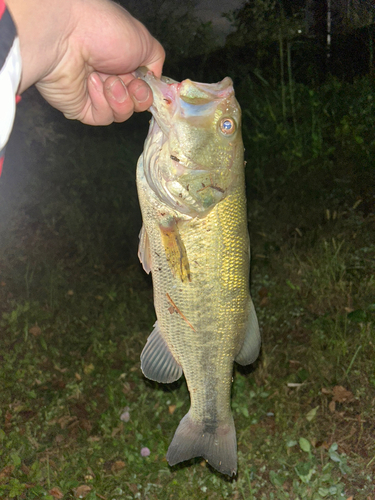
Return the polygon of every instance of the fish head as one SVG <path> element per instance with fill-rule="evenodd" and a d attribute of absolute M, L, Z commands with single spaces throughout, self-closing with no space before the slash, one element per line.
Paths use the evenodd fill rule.
<path fill-rule="evenodd" d="M 151 71 L 144 70 L 140 77 L 151 86 L 153 94 L 153 103 L 150 109 L 153 116 L 150 126 L 149 134 L 145 144 L 144 161 L 145 175 L 150 186 L 161 199 L 178 211 L 193 216 L 204 214 L 227 195 L 235 179 L 243 169 L 243 146 L 241 134 L 241 110 L 234 93 L 232 80 L 228 77 L 217 83 L 211 84 L 194 82 L 189 79 L 179 82 L 166 77 L 156 78 Z"/>

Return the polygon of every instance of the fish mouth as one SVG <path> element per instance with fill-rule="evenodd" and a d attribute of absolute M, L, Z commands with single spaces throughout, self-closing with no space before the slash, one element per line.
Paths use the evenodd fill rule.
<path fill-rule="evenodd" d="M 182 84 L 168 77 L 163 76 L 159 79 L 155 77 L 154 73 L 145 67 L 139 67 L 134 73 L 137 78 L 141 79 L 147 83 L 153 92 L 153 103 L 149 109 L 162 130 L 165 120 L 160 120 L 160 115 L 163 108 L 169 107 L 172 103 L 176 103 L 178 95 L 178 87 Z"/>
<path fill-rule="evenodd" d="M 141 79 L 149 85 L 153 93 L 154 101 L 152 105 L 149 109 L 162 129 L 165 129 L 176 112 L 180 112 L 182 116 L 189 116 L 200 115 L 211 108 L 216 106 L 218 101 L 234 96 L 233 82 L 230 77 L 226 77 L 220 82 L 213 84 L 194 82 L 189 79 L 179 82 L 163 75 L 160 79 L 155 77 L 154 73 L 145 67 L 140 67 L 133 73 L 136 77 Z"/>

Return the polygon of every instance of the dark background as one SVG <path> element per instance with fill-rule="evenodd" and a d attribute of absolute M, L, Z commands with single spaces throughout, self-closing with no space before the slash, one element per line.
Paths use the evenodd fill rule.
<path fill-rule="evenodd" d="M 228 75 L 233 79 L 237 96 L 243 111 L 243 134 L 247 164 L 247 184 L 250 212 L 257 203 L 264 205 L 275 215 L 268 217 L 287 232 L 289 226 L 305 227 L 318 223 L 328 199 L 333 210 L 344 210 L 361 199 L 360 208 L 366 217 L 374 211 L 373 187 L 374 183 L 373 155 L 374 151 L 374 7 L 371 1 L 331 1 L 331 42 L 327 45 L 327 1 L 248 1 L 232 12 L 212 14 L 212 21 L 202 21 L 198 4 L 193 2 L 180 3 L 175 0 L 130 1 L 122 3 L 148 27 L 166 48 L 165 74 L 177 80 L 188 78 L 199 81 L 216 82 Z M 13 205 L 22 206 L 37 221 L 42 221 L 64 235 L 78 251 L 112 260 L 136 258 L 137 234 L 141 223 L 135 187 L 135 166 L 147 133 L 148 113 L 134 116 L 126 123 L 95 128 L 68 121 L 46 104 L 33 88 L 25 93 L 19 108 L 15 129 L 9 145 L 1 184 L 3 212 L 11 214 Z M 218 19 L 225 19 L 225 33 L 218 34 Z M 4 216 L 1 224 L 6 225 L 9 217 Z"/>

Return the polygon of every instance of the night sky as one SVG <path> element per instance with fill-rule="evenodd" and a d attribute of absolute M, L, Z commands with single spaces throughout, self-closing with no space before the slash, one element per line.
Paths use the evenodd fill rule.
<path fill-rule="evenodd" d="M 226 35 L 230 32 L 231 28 L 229 21 L 221 16 L 222 12 L 227 12 L 236 9 L 244 3 L 244 0 L 200 0 L 197 5 L 196 10 L 199 17 L 204 21 L 212 21 L 215 34 L 219 37 L 220 42 L 224 43 Z"/>

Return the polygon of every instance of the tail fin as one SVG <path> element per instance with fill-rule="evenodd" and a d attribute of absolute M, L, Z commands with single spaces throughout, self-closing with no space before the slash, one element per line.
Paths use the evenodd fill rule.
<path fill-rule="evenodd" d="M 167 452 L 167 457 L 168 463 L 172 466 L 178 463 L 192 458 L 201 456 L 209 462 L 209 464 L 222 473 L 231 476 L 235 475 L 237 471 L 237 446 L 235 429 L 233 419 L 224 424 L 212 425 L 194 421 L 190 416 L 190 412 L 182 418 Z"/>

